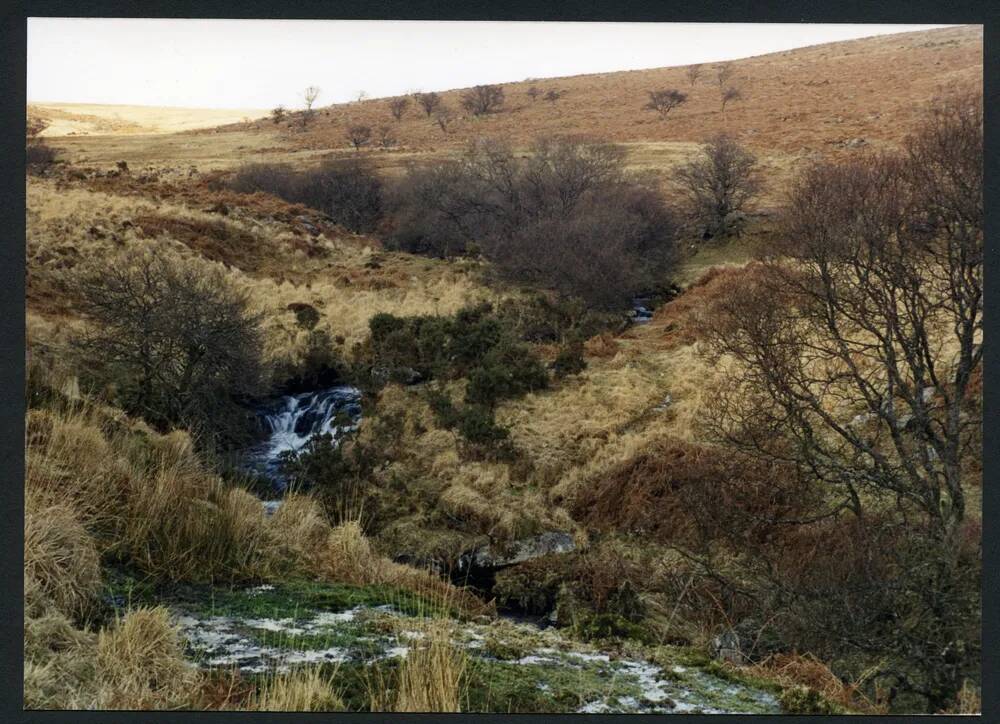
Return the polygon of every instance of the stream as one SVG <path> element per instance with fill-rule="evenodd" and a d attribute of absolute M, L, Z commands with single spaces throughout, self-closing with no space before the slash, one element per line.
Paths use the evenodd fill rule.
<path fill-rule="evenodd" d="M 471 711 L 502 711 L 530 709 L 545 701 L 552 711 L 587 713 L 779 713 L 781 708 L 773 694 L 707 671 L 685 657 L 681 650 L 661 649 L 658 654 L 637 650 L 611 651 L 567 637 L 555 628 L 540 629 L 529 623 L 500 620 L 475 622 L 427 616 L 393 602 L 314 606 L 300 591 L 284 590 L 281 584 L 221 592 L 210 604 L 178 601 L 173 605 L 174 617 L 187 642 L 188 656 L 201 668 L 238 669 L 246 675 L 269 675 L 312 664 L 366 668 L 403 659 L 433 631 L 444 625 L 451 646 L 465 653 L 469 675 L 489 684 L 474 694 L 480 698 L 470 703 Z"/>

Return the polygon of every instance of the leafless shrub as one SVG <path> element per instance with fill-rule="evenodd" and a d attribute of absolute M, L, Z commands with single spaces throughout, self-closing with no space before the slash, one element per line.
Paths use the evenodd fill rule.
<path fill-rule="evenodd" d="M 595 307 L 616 308 L 626 302 L 629 292 L 651 284 L 654 277 L 668 269 L 672 259 L 674 224 L 659 195 L 643 180 L 625 171 L 623 149 L 609 144 L 588 144 L 567 140 L 536 141 L 531 157 L 519 159 L 505 143 L 483 139 L 472 146 L 461 161 L 430 168 L 413 168 L 397 186 L 390 202 L 395 227 L 388 243 L 398 248 L 446 256 L 479 245 L 501 275 L 519 281 L 548 286 L 565 295 L 581 297 Z"/>
<path fill-rule="evenodd" d="M 354 146 L 355 150 L 359 150 L 370 143 L 372 136 L 372 131 L 371 127 L 365 124 L 351 124 L 347 129 L 345 133 L 347 140 Z"/>
<path fill-rule="evenodd" d="M 442 132 L 447 133 L 454 119 L 454 114 L 449 107 L 442 105 L 434 112 L 434 121 L 442 131 Z"/>
<path fill-rule="evenodd" d="M 553 89 L 547 92 L 544 97 L 548 101 L 553 104 L 559 100 L 566 92 Z"/>
<path fill-rule="evenodd" d="M 426 93 L 416 93 L 414 96 L 418 104 L 423 110 L 429 119 L 441 105 L 442 100 L 439 94 L 435 92 L 428 92 Z"/>
<path fill-rule="evenodd" d="M 649 100 L 644 108 L 649 110 L 653 110 L 659 113 L 661 118 L 665 118 L 670 111 L 686 102 L 687 98 L 687 94 L 674 89 L 662 89 L 648 92 Z"/>
<path fill-rule="evenodd" d="M 694 86 L 696 82 L 701 75 L 702 71 L 702 64 L 695 64 L 690 66 L 686 69 L 685 74 L 691 86 Z"/>
<path fill-rule="evenodd" d="M 395 120 L 399 121 L 403 116 L 410 103 L 409 97 L 405 96 L 400 96 L 389 101 L 389 107 L 391 115 Z"/>
<path fill-rule="evenodd" d="M 504 91 L 501 85 L 479 85 L 463 92 L 461 96 L 461 106 L 474 115 L 478 116 L 497 112 L 501 110 L 504 102 Z"/>
<path fill-rule="evenodd" d="M 724 111 L 727 103 L 734 101 L 740 101 L 744 99 L 742 93 L 738 88 L 732 87 L 728 87 L 720 93 L 721 106 L 721 110 Z"/>
<path fill-rule="evenodd" d="M 391 127 L 386 125 L 382 125 L 377 128 L 377 140 L 378 144 L 381 148 L 386 149 L 396 146 L 398 142 Z"/>
<path fill-rule="evenodd" d="M 161 249 L 153 248 L 128 251 L 114 259 L 93 263 L 75 282 L 82 309 L 94 324 L 77 341 L 82 354 L 94 361 L 93 369 L 110 371 L 124 408 L 163 429 L 178 425 L 193 429 L 206 440 L 223 439 L 238 430 L 244 413 L 235 403 L 236 397 L 258 393 L 262 374 L 259 317 L 251 311 L 247 294 L 235 288 L 217 266 L 176 258 Z"/>
<path fill-rule="evenodd" d="M 754 282 L 733 289 L 703 311 L 703 337 L 713 352 L 737 361 L 728 385 L 715 396 L 707 423 L 719 441 L 758 459 L 787 461 L 828 488 L 827 502 L 800 531 L 823 549 L 821 527 L 843 517 L 852 522 L 856 560 L 879 563 L 836 581 L 809 565 L 797 586 L 772 580 L 793 598 L 802 638 L 821 635 L 826 643 L 850 641 L 851 649 L 893 662 L 882 674 L 901 690 L 924 697 L 929 712 L 944 710 L 955 700 L 967 675 L 978 670 L 980 540 L 966 500 L 965 460 L 978 457 L 979 406 L 972 399 L 982 362 L 983 273 L 982 98 L 977 95 L 943 101 L 900 153 L 873 154 L 838 164 L 821 163 L 806 171 L 791 189 L 782 217 L 779 241 L 765 258 Z M 831 589 L 844 592 L 835 605 L 828 596 Z"/>
<path fill-rule="evenodd" d="M 745 214 L 750 203 L 760 190 L 760 177 L 755 156 L 727 135 L 717 135 L 704 144 L 698 156 L 680 167 L 675 173 L 675 183 L 687 202 L 687 210 L 692 222 L 698 226 L 700 234 L 703 238 L 740 234 L 745 223 Z"/>
<path fill-rule="evenodd" d="M 271 114 L 272 121 L 276 124 L 278 124 L 285 120 L 286 114 L 287 112 L 283 105 L 279 105 L 272 109 Z"/>
<path fill-rule="evenodd" d="M 537 101 L 538 97 L 542 95 L 542 91 L 536 86 L 530 86 L 526 92 L 526 93 L 533 101 Z"/>
<path fill-rule="evenodd" d="M 732 65 L 728 63 L 724 63 L 716 66 L 716 79 L 720 89 L 724 87 L 732 76 L 734 71 Z"/>

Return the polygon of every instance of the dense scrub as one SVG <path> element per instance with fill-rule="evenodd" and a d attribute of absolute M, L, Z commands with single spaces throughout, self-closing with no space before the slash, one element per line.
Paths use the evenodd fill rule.
<path fill-rule="evenodd" d="M 337 161 L 331 160 L 312 170 L 296 171 L 288 166 L 277 164 L 250 164 L 238 170 L 229 183 L 232 189 L 245 193 L 264 192 L 295 203 L 300 203 L 323 212 L 346 229 L 359 233 L 369 233 L 374 230 L 382 215 L 382 180 L 369 166 L 358 160 Z"/>
<path fill-rule="evenodd" d="M 675 221 L 651 181 L 626 171 L 624 150 L 609 144 L 588 144 L 565 139 L 537 141 L 527 157 L 519 157 L 507 143 L 485 139 L 471 146 L 461 161 L 413 169 L 394 187 L 387 203 L 393 223 L 386 242 L 393 248 L 439 256 L 481 252 L 504 279 L 551 288 L 564 295 L 579 297 L 598 310 L 622 308 L 631 295 L 661 283 L 674 259 Z"/>

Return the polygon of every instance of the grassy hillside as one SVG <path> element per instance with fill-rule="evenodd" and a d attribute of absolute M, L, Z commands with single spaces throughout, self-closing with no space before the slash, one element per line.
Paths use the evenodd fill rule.
<path fill-rule="evenodd" d="M 172 133 L 194 129 L 214 127 L 223 124 L 253 119 L 266 115 L 266 111 L 258 109 L 205 109 L 81 103 L 28 103 L 28 114 L 49 122 L 48 127 L 41 133 L 45 137 Z"/>

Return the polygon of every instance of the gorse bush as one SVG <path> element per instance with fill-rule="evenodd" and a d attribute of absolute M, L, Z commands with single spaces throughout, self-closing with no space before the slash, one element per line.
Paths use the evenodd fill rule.
<path fill-rule="evenodd" d="M 370 166 L 357 159 L 326 161 L 316 169 L 297 171 L 286 165 L 274 164 L 250 164 L 236 171 L 228 185 L 235 190 L 245 193 L 262 192 L 274 195 L 294 203 L 300 203 L 323 212 L 346 229 L 359 233 L 369 233 L 375 230 L 382 216 L 382 181 Z"/>

